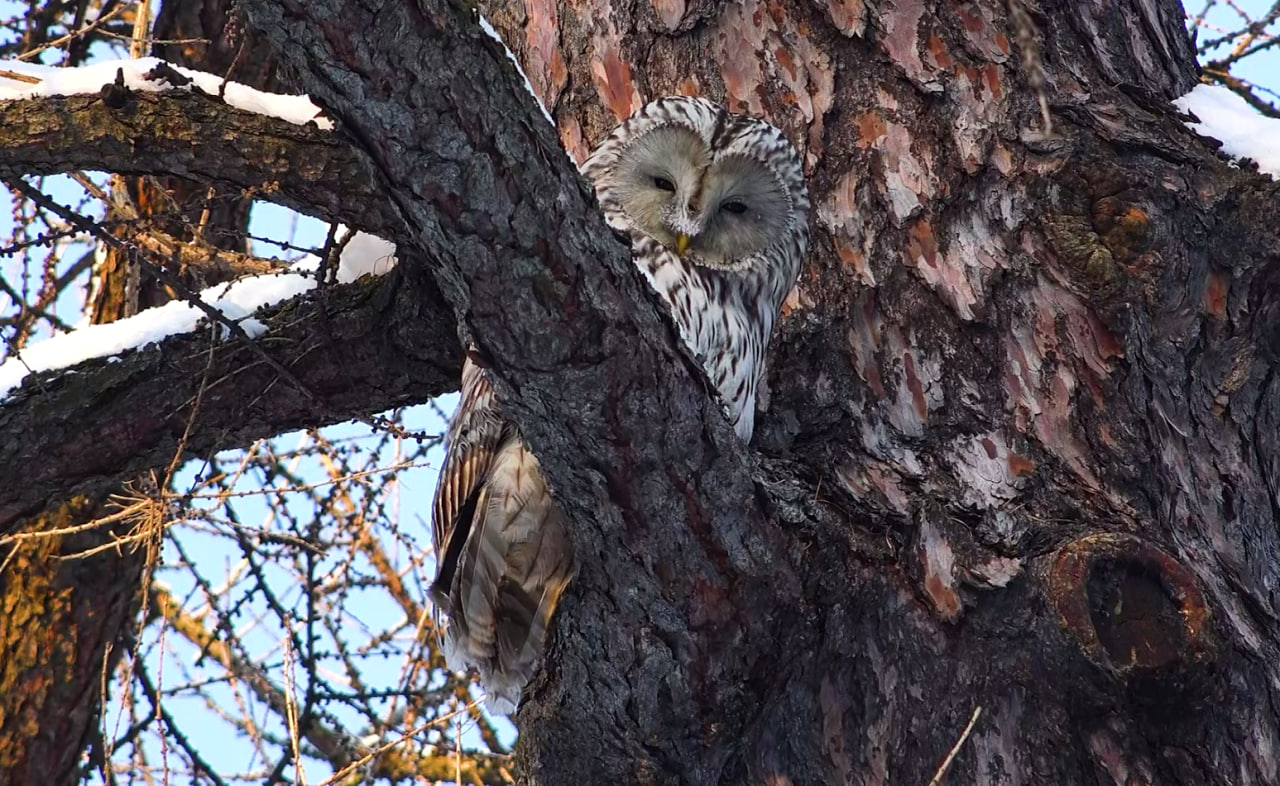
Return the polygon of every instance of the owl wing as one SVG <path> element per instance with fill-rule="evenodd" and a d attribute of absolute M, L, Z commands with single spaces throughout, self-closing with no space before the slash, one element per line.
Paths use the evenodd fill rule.
<path fill-rule="evenodd" d="M 500 415 L 492 387 L 483 369 L 468 351 L 462 370 L 460 403 L 448 430 L 445 462 L 439 477 L 433 507 L 433 541 L 437 558 L 437 577 L 431 588 L 431 594 L 438 607 L 448 608 L 447 597 L 461 553 L 470 532 L 477 508 L 483 509 L 481 502 L 484 486 L 504 443 L 515 438 L 514 430 Z"/>
<path fill-rule="evenodd" d="M 574 571 L 573 557 L 561 514 L 543 480 L 536 457 L 525 448 L 513 424 L 503 418 L 485 371 L 469 355 L 463 367 L 461 401 L 450 427 L 447 454 L 435 497 L 433 535 L 437 551 L 437 577 L 431 588 L 432 600 L 450 619 L 443 643 L 446 657 L 452 668 L 476 666 L 494 711 L 512 712 L 541 655 L 552 614 Z"/>

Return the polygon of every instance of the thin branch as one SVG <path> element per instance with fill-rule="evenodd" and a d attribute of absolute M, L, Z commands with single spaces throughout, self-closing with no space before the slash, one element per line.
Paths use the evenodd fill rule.
<path fill-rule="evenodd" d="M 41 53 L 48 49 L 58 47 L 65 43 L 88 36 L 100 27 L 123 13 L 129 7 L 126 3 L 121 3 L 87 24 L 19 55 L 18 59 L 24 61 L 32 61 Z M 1 77 L 12 72 L 0 72 Z M 33 83 L 39 83 L 37 78 Z"/>
<path fill-rule="evenodd" d="M 930 781 L 926 786 L 938 786 L 949 769 L 959 751 L 971 733 L 984 708 L 979 705 L 974 710 L 967 724 Z"/>

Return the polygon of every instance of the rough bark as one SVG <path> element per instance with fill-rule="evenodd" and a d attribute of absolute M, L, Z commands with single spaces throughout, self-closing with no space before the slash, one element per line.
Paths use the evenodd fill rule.
<path fill-rule="evenodd" d="M 81 758 L 102 696 L 103 673 L 121 654 L 116 645 L 121 628 L 135 617 L 143 553 L 84 559 L 74 556 L 128 530 L 127 523 L 64 536 L 47 536 L 4 547 L 4 573 L 0 577 L 0 779 L 14 786 L 38 786 L 76 782 Z M 111 512 L 95 500 L 80 497 L 52 507 L 28 521 L 29 531 L 65 530 Z"/>
<path fill-rule="evenodd" d="M 437 2 L 244 2 L 302 88 L 326 105 L 395 205 L 409 291 L 443 291 L 465 333 L 478 342 L 570 517 L 583 566 L 562 607 L 552 654 L 521 710 L 520 768 L 529 783 L 927 783 L 977 705 L 985 710 L 950 769 L 955 783 L 1275 783 L 1280 673 L 1280 532 L 1278 528 L 1280 383 L 1273 372 L 1279 313 L 1270 296 L 1280 270 L 1276 183 L 1228 166 L 1183 127 L 1166 102 L 1194 84 L 1194 66 L 1176 2 L 1028 5 L 990 0 L 934 8 L 894 3 L 526 1 L 492 13 L 557 119 L 562 142 L 576 157 L 642 100 L 670 91 L 695 91 L 774 118 L 805 151 L 817 208 L 814 251 L 773 353 L 772 396 L 752 453 L 739 444 L 708 399 L 498 48 L 479 32 L 468 10 Z M 1036 88 L 1040 83 L 1054 129 L 1046 134 Z"/>

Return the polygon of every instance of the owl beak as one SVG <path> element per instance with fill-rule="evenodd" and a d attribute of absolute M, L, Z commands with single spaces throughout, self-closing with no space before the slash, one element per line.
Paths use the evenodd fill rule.
<path fill-rule="evenodd" d="M 684 233 L 678 233 L 676 240 L 676 251 L 678 256 L 683 257 L 690 244 L 690 237 Z"/>

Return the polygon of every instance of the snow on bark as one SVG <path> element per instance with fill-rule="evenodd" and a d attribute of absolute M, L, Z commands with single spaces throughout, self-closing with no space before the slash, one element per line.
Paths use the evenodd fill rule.
<path fill-rule="evenodd" d="M 1194 117 L 1187 125 L 1201 135 L 1222 141 L 1222 152 L 1234 158 L 1254 160 L 1259 170 L 1280 180 L 1280 120 L 1262 115 L 1234 92 L 1224 86 L 1199 84 L 1192 91 L 1173 102 L 1176 106 Z"/>
<path fill-rule="evenodd" d="M 159 342 L 173 335 L 192 332 L 206 322 L 205 312 L 185 301 L 176 300 L 115 322 L 87 326 L 35 343 L 0 365 L 0 403 L 32 373 L 64 369 L 87 360 L 111 356 Z M 267 326 L 253 316 L 258 311 L 314 289 L 317 285 L 315 273 L 319 260 L 311 257 L 294 264 L 290 270 L 250 277 L 208 288 L 199 293 L 200 300 L 217 309 L 228 319 L 239 324 L 252 339 L 266 332 Z M 337 283 L 350 283 L 366 274 L 383 275 L 396 265 L 394 246 L 380 238 L 359 231 L 346 245 L 340 258 Z"/>
<path fill-rule="evenodd" d="M 535 100 L 545 119 L 554 127 L 555 121 L 548 109 L 543 97 L 534 87 L 519 60 L 505 43 L 502 37 L 484 16 L 479 16 L 479 25 L 486 35 L 503 47 L 508 60 L 514 67 L 521 78 L 527 91 Z"/>
<path fill-rule="evenodd" d="M 173 65 L 158 58 L 149 57 L 129 60 L 101 61 L 75 68 L 60 68 L 18 61 L 0 61 L 0 100 L 12 100 L 38 97 L 95 94 L 107 89 L 121 78 L 123 87 L 138 91 L 194 90 L 219 97 L 229 105 L 254 113 L 277 118 L 299 125 L 313 123 L 322 130 L 333 130 L 333 121 L 321 116 L 321 110 L 306 95 L 285 95 L 263 92 L 240 83 L 226 80 L 216 75 Z"/>

